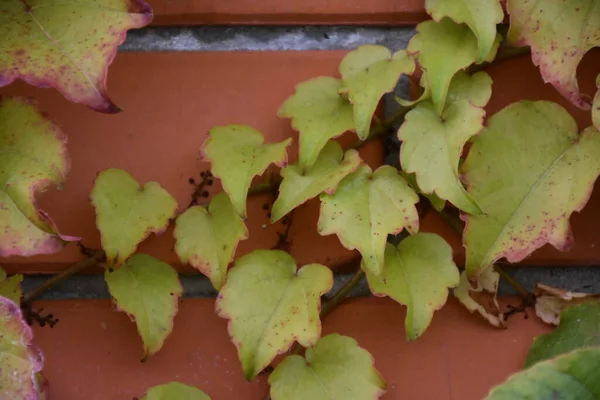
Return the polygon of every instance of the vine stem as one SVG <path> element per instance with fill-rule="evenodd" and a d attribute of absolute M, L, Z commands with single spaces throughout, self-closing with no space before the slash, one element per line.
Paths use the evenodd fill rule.
<path fill-rule="evenodd" d="M 91 256 L 84 259 L 55 275 L 30 291 L 24 294 L 22 300 L 22 304 L 25 305 L 29 304 L 34 300 L 40 296 L 50 288 L 77 273 L 95 265 L 101 262 L 105 259 L 105 253 L 101 250 L 95 250 Z"/>

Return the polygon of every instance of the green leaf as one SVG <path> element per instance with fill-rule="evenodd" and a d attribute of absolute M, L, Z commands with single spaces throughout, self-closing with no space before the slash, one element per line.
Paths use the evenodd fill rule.
<path fill-rule="evenodd" d="M 447 95 L 452 78 L 457 72 L 466 68 L 476 61 L 478 52 L 478 46 L 476 37 L 466 25 L 458 24 L 447 18 L 443 18 L 440 22 L 428 21 L 420 23 L 417 27 L 417 34 L 410 40 L 407 52 L 417 58 L 421 67 L 427 72 L 428 86 L 431 91 L 432 100 L 437 114 L 441 115 L 444 109 Z M 499 41 L 497 40 L 486 60 L 494 57 Z"/>
<path fill-rule="evenodd" d="M 418 233 L 403 240 L 396 249 L 392 244 L 387 244 L 385 253 L 386 279 L 385 283 L 371 273 L 366 274 L 369 286 L 375 296 L 388 296 L 400 303 L 406 305 L 408 310 L 405 321 L 405 329 L 408 340 L 415 340 L 423 334 L 430 324 L 435 310 L 439 310 L 446 302 L 448 295 L 448 288 L 456 287 L 460 281 L 459 272 L 452 258 L 452 249 L 440 236 L 430 233 Z"/>
<path fill-rule="evenodd" d="M 404 122 L 398 132 L 398 138 L 402 141 L 400 155 L 401 166 L 406 173 L 415 173 L 418 186 L 424 194 L 434 193 L 443 199 L 448 200 L 463 211 L 473 214 L 481 214 L 481 209 L 462 186 L 458 171 L 459 164 L 465 143 L 482 129 L 485 112 L 482 106 L 486 104 L 491 95 L 491 79 L 484 73 L 476 74 L 472 78 L 463 72 L 456 75 L 452 81 L 448 95 L 447 107 L 439 117 L 434 106 L 430 101 L 421 102 L 407 114 Z"/>
<path fill-rule="evenodd" d="M 572 400 L 595 400 L 600 398 L 600 354 L 600 348 L 596 347 L 578 350 L 560 357 L 537 364 L 530 368 L 516 374 L 511 377 L 504 383 L 493 389 L 485 400 L 544 400 L 549 399 Z"/>
<path fill-rule="evenodd" d="M 117 52 L 117 47 L 124 41 L 127 29 L 143 27 L 151 22 L 153 15 L 151 9 L 144 0 L 131 1 L 119 0 L 89 1 L 91 0 L 71 2 L 61 0 L 33 1 L 13 1 L 0 1 L 0 35 L 3 39 L 0 43 L 0 87 L 10 84 L 17 78 L 39 87 L 54 87 L 71 101 L 81 103 L 99 111 L 112 113 L 120 111 L 109 98 L 106 86 L 107 70 Z"/>
<path fill-rule="evenodd" d="M 574 243 L 568 219 L 572 212 L 581 210 L 587 202 L 595 180 L 600 172 L 600 133 L 593 128 L 588 128 L 578 135 L 576 122 L 565 109 L 555 103 L 544 101 L 522 101 L 508 106 L 489 119 L 487 128 L 475 139 L 463 168 L 469 192 L 486 214 L 474 216 L 465 216 L 466 224 L 463 238 L 466 249 L 466 267 L 470 277 L 476 277 L 481 270 L 504 256 L 509 262 L 518 262 L 548 242 L 561 251 L 568 250 Z"/>
<path fill-rule="evenodd" d="M 600 76 L 599 74 L 596 80 L 596 86 L 598 87 L 598 91 L 597 91 L 593 101 L 592 112 L 592 118 L 593 124 L 596 128 L 596 129 L 600 130 Z"/>
<path fill-rule="evenodd" d="M 336 334 L 331 334 L 318 341 L 314 348 L 306 350 L 306 358 L 296 355 L 287 356 L 275 369 L 270 376 L 268 381 L 271 386 L 270 395 L 273 400 L 328 400 L 335 399 L 354 400 L 377 399 L 385 393 L 386 385 L 373 365 L 373 358 L 370 353 L 360 347 L 354 339 Z"/>
<path fill-rule="evenodd" d="M 141 186 L 131 175 L 121 169 L 111 168 L 99 173 L 94 183 L 90 198 L 96 210 L 96 223 L 101 235 L 102 247 L 106 254 L 107 262 L 119 265 L 125 262 L 135 251 L 138 245 L 152 233 L 158 234 L 165 230 L 169 223 L 169 220 L 175 216 L 178 206 L 176 201 L 158 182 L 148 182 Z"/>
<path fill-rule="evenodd" d="M 59 252 L 64 246 L 65 242 L 78 239 L 60 235 L 47 215 L 36 207 L 35 198 L 37 193 L 45 191 L 49 187 L 62 185 L 66 178 L 70 164 L 66 148 L 66 138 L 57 126 L 47 118 L 46 114 L 40 112 L 35 102 L 22 98 L 14 98 L 0 97 L 0 257 L 6 257 L 14 255 L 29 256 Z"/>
<path fill-rule="evenodd" d="M 363 164 L 353 173 L 343 178 L 334 195 L 322 194 L 320 215 L 318 223 L 318 231 L 322 236 L 336 234 L 343 246 L 350 250 L 357 249 L 362 255 L 364 269 L 380 279 L 384 279 L 384 254 L 388 234 L 398 234 L 405 228 L 411 233 L 417 233 L 419 226 L 419 219 L 415 204 L 419 201 L 418 196 L 410 187 L 407 181 L 391 166 L 383 166 L 373 173 L 370 167 Z"/>
<path fill-rule="evenodd" d="M 144 361 L 160 350 L 167 336 L 171 333 L 173 326 L 173 320 L 177 312 L 179 298 L 182 293 L 182 288 L 176 271 L 169 265 L 146 254 L 135 254 L 121 267 L 113 271 L 106 271 L 105 277 L 110 293 L 119 309 L 127 313 L 136 323 L 138 331 L 144 343 Z"/>
<path fill-rule="evenodd" d="M 533 63 L 539 67 L 542 77 L 546 83 L 550 83 L 564 96 L 580 108 L 589 109 L 590 105 L 589 100 L 583 97 L 579 91 L 576 73 L 578 64 L 586 53 L 592 48 L 600 45 L 600 4 L 595 0 L 567 0 L 558 2 L 519 0 L 510 0 L 507 5 L 507 10 L 510 17 L 510 28 L 508 34 L 509 44 L 516 46 L 530 45 Z"/>
<path fill-rule="evenodd" d="M 528 367 L 540 361 L 546 360 L 583 347 L 600 346 L 600 301 L 597 300 L 590 303 L 575 305 L 562 312 L 560 316 L 560 323 L 557 329 L 550 333 L 536 337 L 529 351 L 525 365 Z"/>
<path fill-rule="evenodd" d="M 291 138 L 275 144 L 264 144 L 263 134 L 248 126 L 242 125 L 228 125 L 212 128 L 209 133 L 209 137 L 203 146 L 203 154 L 211 163 L 211 170 L 213 175 L 221 179 L 223 188 L 229 196 L 236 211 L 241 217 L 246 218 L 246 198 L 251 183 L 254 176 L 263 174 L 269 165 L 273 163 L 279 166 L 285 165 L 287 160 L 286 149 L 291 142 Z"/>
<path fill-rule="evenodd" d="M 341 180 L 350 173 L 356 170 L 362 161 L 357 151 L 352 149 L 344 153 L 338 142 L 330 141 L 323 149 L 314 165 L 310 167 L 303 173 L 299 165 L 289 165 L 281 170 L 282 181 L 279 188 L 279 195 L 272 207 L 271 216 L 271 221 L 275 222 L 300 205 L 324 192 L 332 194 Z"/>
<path fill-rule="evenodd" d="M 198 388 L 190 386 L 177 382 L 169 382 L 171 383 L 156 386 L 151 388 L 141 400 L 210 400 L 210 397 Z"/>
<path fill-rule="evenodd" d="M 31 328 L 24 320 L 19 306 L 8 299 L 0 297 L 0 399 L 37 399 L 40 391 L 36 374 L 42 370 L 44 362 L 41 352 L 32 345 L 33 336 Z"/>
<path fill-rule="evenodd" d="M 501 6 L 498 0 L 426 0 L 425 6 L 428 14 L 436 21 L 440 21 L 444 17 L 448 17 L 458 23 L 466 23 L 478 39 L 478 50 L 476 62 L 480 63 L 484 62 L 489 53 L 494 49 L 497 32 L 496 26 L 503 21 L 504 14 Z"/>
<path fill-rule="evenodd" d="M 399 79 L 402 74 L 413 74 L 416 65 L 413 60 L 409 58 L 405 50 L 401 50 L 393 54 L 385 47 L 376 45 L 363 45 L 347 54 L 340 64 L 339 69 L 342 79 L 341 93 L 347 93 L 350 101 L 354 106 L 354 119 L 358 137 L 364 139 L 368 138 L 372 118 L 383 95 L 393 91 Z"/>
<path fill-rule="evenodd" d="M 500 309 L 497 299 L 497 293 L 499 282 L 499 274 L 494 271 L 493 267 L 488 267 L 480 272 L 477 282 L 475 282 L 476 287 L 471 287 L 466 270 L 461 273 L 459 285 L 453 292 L 454 296 L 472 313 L 477 312 L 493 326 L 498 328 L 505 327 L 505 318 Z"/>
<path fill-rule="evenodd" d="M 395 97 L 396 102 L 402 106 L 409 108 L 423 101 L 431 99 L 431 93 L 430 88 L 428 85 L 427 71 L 423 71 L 419 80 L 419 84 L 422 90 L 421 94 L 418 99 L 412 100 L 406 100 L 396 96 Z"/>
<path fill-rule="evenodd" d="M 319 318 L 320 296 L 328 292 L 333 285 L 333 276 L 329 269 L 319 264 L 305 265 L 297 271 L 294 259 L 287 253 L 277 250 L 257 250 L 236 260 L 235 266 L 231 269 L 216 302 L 216 308 L 218 315 L 229 320 L 229 333 L 238 351 L 246 379 L 251 380 L 278 355 L 288 350 L 295 340 L 305 347 L 311 347 L 317 342 L 321 332 L 321 323 Z"/>
<path fill-rule="evenodd" d="M 248 238 L 248 231 L 242 219 L 236 212 L 227 195 L 221 192 L 212 199 L 207 209 L 201 206 L 191 207 L 177 218 L 174 234 L 176 240 L 175 251 L 182 263 L 189 263 L 209 278 L 216 289 L 220 290 L 225 281 L 229 263 L 233 260 L 236 248 L 239 242 Z"/>
<path fill-rule="evenodd" d="M 296 86 L 296 92 L 285 101 L 278 111 L 278 117 L 292 118 L 292 127 L 299 132 L 299 158 L 298 163 L 301 170 L 311 166 L 316 162 L 321 151 L 326 145 L 328 140 L 339 136 L 346 132 L 355 129 L 352 104 L 339 94 L 342 81 L 331 77 L 320 76 L 303 82 Z"/>
<path fill-rule="evenodd" d="M 16 304 L 20 304 L 22 294 L 21 287 L 21 283 L 23 279 L 23 275 L 19 274 L 12 275 L 12 276 L 7 278 L 6 272 L 0 267 L 0 296 L 7 298 L 11 300 Z"/>

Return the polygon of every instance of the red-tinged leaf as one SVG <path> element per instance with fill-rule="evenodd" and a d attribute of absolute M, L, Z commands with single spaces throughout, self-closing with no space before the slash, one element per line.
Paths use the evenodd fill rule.
<path fill-rule="evenodd" d="M 463 239 L 466 250 L 466 268 L 470 278 L 476 278 L 480 271 L 503 257 L 510 262 L 520 262 L 537 249 L 548 243 L 563 251 L 569 250 L 574 242 L 568 219 L 574 211 L 579 211 L 585 206 L 600 171 L 600 132 L 591 126 L 579 134 L 574 118 L 558 104 L 546 101 L 522 101 L 510 105 L 497 113 L 488 120 L 488 126 L 476 137 L 465 162 L 462 166 L 469 193 L 484 211 L 482 215 L 462 215 L 466 222 Z"/>
<path fill-rule="evenodd" d="M 582 293 L 565 290 L 538 283 L 535 290 L 536 300 L 535 308 L 536 314 L 540 319 L 549 324 L 558 325 L 560 322 L 562 312 L 566 309 L 576 305 L 588 303 L 596 303 L 600 302 L 600 294 Z"/>
<path fill-rule="evenodd" d="M 21 79 L 32 85 L 40 87 L 53 87 L 60 91 L 70 101 L 81 103 L 101 112 L 113 113 L 121 111 L 109 98 L 106 86 L 107 71 L 116 54 L 118 46 L 125 40 L 127 30 L 146 26 L 153 18 L 151 7 L 143 0 L 66 1 L 62 0 L 47 0 L 42 3 L 31 0 L 6 0 L 0 2 L 0 81 L 0 87 L 8 85 L 16 79 Z"/>
<path fill-rule="evenodd" d="M 576 73 L 578 64 L 586 53 L 592 48 L 600 45 L 600 3 L 594 0 L 532 1 L 528 0 L 509 0 L 507 10 L 510 16 L 510 29 L 508 35 L 509 43 L 519 46 L 530 45 L 533 63 L 538 66 L 545 82 L 550 83 L 564 96 L 577 106 L 583 109 L 590 109 L 590 100 L 579 92 Z"/>
<path fill-rule="evenodd" d="M 59 186 L 63 184 L 69 169 L 69 160 L 66 148 L 66 138 L 58 127 L 39 111 L 35 103 L 27 99 L 0 97 L 0 256 L 8 256 L 15 255 L 28 256 L 53 253 L 61 250 L 65 242 L 78 239 L 59 234 L 50 218 L 42 211 L 37 208 L 35 200 L 36 194 L 45 190 L 51 186 Z"/>
<path fill-rule="evenodd" d="M 38 373 L 42 370 L 44 362 L 41 352 L 32 344 L 33 335 L 31 329 L 24 320 L 19 306 L 10 300 L 0 296 L 0 399 L 13 400 L 44 400 L 47 383 L 44 379 L 39 378 Z"/>

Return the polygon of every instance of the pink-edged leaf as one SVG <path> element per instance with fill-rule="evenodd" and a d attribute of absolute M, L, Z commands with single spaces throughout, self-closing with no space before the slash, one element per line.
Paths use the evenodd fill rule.
<path fill-rule="evenodd" d="M 45 114 L 40 112 L 32 99 L 0 97 L 0 256 L 20 255 L 25 256 L 54 253 L 63 248 L 65 242 L 78 239 L 59 235 L 54 224 L 45 213 L 37 208 L 35 198 L 37 193 L 43 191 L 51 186 L 61 186 L 65 180 L 70 165 L 66 147 L 66 138 L 56 124 L 49 120 Z"/>
<path fill-rule="evenodd" d="M 570 249 L 574 241 L 569 222 L 570 215 L 584 207 L 591 193 L 594 183 L 600 172 L 600 133 L 592 126 L 579 133 L 574 119 L 565 109 L 555 103 L 544 101 L 522 101 L 508 106 L 491 117 L 486 128 L 476 137 L 463 166 L 469 194 L 476 200 L 483 210 L 482 215 L 462 216 L 467 221 L 463 237 L 466 250 L 466 268 L 470 278 L 477 277 L 481 271 L 503 257 L 510 262 L 519 262 L 537 249 L 548 243 L 563 251 Z"/>
<path fill-rule="evenodd" d="M 43 2 L 32 0 L 5 0 L 0 2 L 0 81 L 0 87 L 11 83 L 16 79 L 21 79 L 32 85 L 40 87 L 53 87 L 60 91 L 70 101 L 81 103 L 101 112 L 113 113 L 121 111 L 109 98 L 106 86 L 107 71 L 116 54 L 118 46 L 125 40 L 127 30 L 142 27 L 150 23 L 153 17 L 152 8 L 143 0 L 91 0 L 79 1 L 47 0 Z"/>
<path fill-rule="evenodd" d="M 7 298 L 0 297 L 0 399 L 15 400 L 39 400 L 46 399 L 45 395 L 47 383 L 44 379 L 37 376 L 42 369 L 44 363 L 42 354 L 32 343 L 33 335 L 31 329 L 24 320 L 19 306 Z"/>
<path fill-rule="evenodd" d="M 590 109 L 590 99 L 580 94 L 576 74 L 578 64 L 586 53 L 592 48 L 600 45 L 600 3 L 594 0 L 532 1 L 528 0 L 508 0 L 507 10 L 510 16 L 510 29 L 508 35 L 509 43 L 519 46 L 530 45 L 533 63 L 538 66 L 545 82 L 550 83 L 565 97 L 582 109 Z"/>

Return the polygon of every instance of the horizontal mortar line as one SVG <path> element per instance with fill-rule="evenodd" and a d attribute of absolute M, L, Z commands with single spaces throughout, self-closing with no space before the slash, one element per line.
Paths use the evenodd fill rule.
<path fill-rule="evenodd" d="M 509 273 L 525 288 L 532 291 L 536 283 L 540 283 L 565 289 L 579 292 L 600 293 L 600 266 L 539 267 L 513 267 L 504 269 Z M 47 300 L 83 299 L 106 299 L 111 298 L 103 275 L 78 275 L 69 278 L 47 291 L 41 298 Z M 201 275 L 179 275 L 184 289 L 184 298 L 213 298 L 218 294 L 207 278 Z M 51 277 L 47 275 L 25 275 L 23 283 L 23 290 L 27 292 Z M 365 279 L 351 292 L 351 296 L 369 296 L 370 292 Z M 335 291 L 351 278 L 353 274 L 336 274 L 332 291 Z M 516 295 L 515 290 L 501 280 L 499 295 Z"/>
<path fill-rule="evenodd" d="M 415 33 L 414 27 L 367 27 L 335 26 L 308 26 L 304 27 L 272 26 L 245 27 L 231 26 L 202 26 L 198 27 L 150 27 L 129 31 L 125 43 L 120 46 L 119 51 L 149 52 L 166 51 L 200 52 L 206 51 L 284 51 L 327 50 L 351 50 L 363 44 L 376 44 L 385 46 L 394 51 L 406 48 L 408 42 Z"/>

